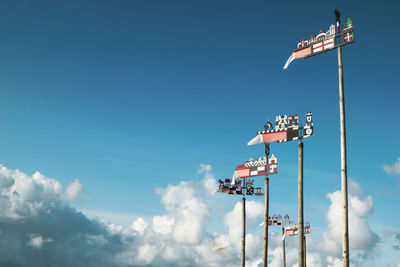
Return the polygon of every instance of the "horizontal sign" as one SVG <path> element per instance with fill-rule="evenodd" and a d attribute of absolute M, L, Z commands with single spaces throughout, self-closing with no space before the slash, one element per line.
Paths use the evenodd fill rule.
<path fill-rule="evenodd" d="M 241 180 L 235 180 L 233 184 L 230 179 L 225 179 L 225 181 L 219 180 L 218 179 L 219 185 L 219 186 L 216 191 L 216 192 L 220 192 L 229 194 L 242 195 L 248 195 L 263 196 L 264 194 L 261 188 L 259 187 L 254 187 L 254 180 L 248 179 L 245 180 L 243 186 Z"/>
<path fill-rule="evenodd" d="M 277 159 L 272 153 L 272 155 L 269 159 L 267 165 L 267 161 L 266 157 L 262 157 L 257 160 L 250 159 L 250 160 L 245 162 L 242 164 L 237 166 L 234 172 L 233 179 L 231 180 L 235 180 L 237 178 L 243 178 L 259 176 L 263 175 L 276 174 L 277 172 Z"/>
<path fill-rule="evenodd" d="M 335 26 L 332 24 L 327 32 L 322 32 L 322 29 L 316 37 L 312 36 L 307 40 L 303 40 L 297 44 L 297 48 L 293 52 L 287 61 L 283 68 L 286 69 L 293 60 L 300 58 L 306 58 L 343 46 L 354 42 L 353 24 L 351 19 L 349 18 L 345 24 L 342 32 L 339 31 L 339 23 L 337 24 L 337 28 L 335 31 Z"/>
<path fill-rule="evenodd" d="M 300 234 L 298 232 L 299 227 L 298 224 L 294 224 L 285 228 L 285 235 L 288 236 L 296 235 Z M 311 232 L 310 223 L 307 222 L 304 227 L 304 234 L 309 234 Z"/>
<path fill-rule="evenodd" d="M 257 136 L 250 141 L 247 145 L 253 145 L 261 143 L 278 142 L 284 142 L 303 139 L 309 137 L 313 134 L 313 125 L 312 114 L 309 110 L 306 114 L 306 126 L 299 126 L 298 118 L 297 114 L 293 116 L 291 115 L 287 116 L 287 115 L 281 116 L 283 115 L 276 116 L 275 125 L 270 121 L 268 120 L 266 125 L 264 125 L 264 131 L 257 132 Z"/>

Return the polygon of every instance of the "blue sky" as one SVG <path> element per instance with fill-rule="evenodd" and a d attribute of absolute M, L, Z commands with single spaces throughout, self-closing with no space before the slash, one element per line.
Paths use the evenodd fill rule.
<path fill-rule="evenodd" d="M 0 163 L 10 169 L 17 169 L 30 175 L 37 171 L 60 182 L 65 187 L 77 178 L 82 185 L 84 193 L 71 206 L 93 215 L 104 216 L 106 221 L 128 226 L 139 217 L 146 218 L 166 213 L 156 189 L 178 184 L 182 181 L 200 181 L 204 175 L 198 173 L 201 164 L 210 164 L 214 178 L 230 178 L 236 165 L 250 158 L 262 156 L 264 146 L 247 147 L 247 143 L 266 122 L 279 114 L 298 114 L 304 124 L 306 110 L 313 111 L 315 135 L 305 141 L 305 213 L 315 227 L 315 240 L 327 229 L 326 216 L 330 203 L 326 195 L 340 189 L 340 156 L 337 52 L 332 51 L 307 59 L 296 59 L 285 72 L 282 67 L 299 41 L 328 28 L 334 21 L 331 3 L 309 2 L 287 1 L 283 3 L 263 1 L 133 1 L 1 1 L 0 6 L 0 89 Z M 391 1 L 358 3 L 346 1 L 334 2 L 342 14 L 342 21 L 351 16 L 355 29 L 355 43 L 343 48 L 344 74 L 347 120 L 348 176 L 361 186 L 364 197 L 372 196 L 373 208 L 368 215 L 369 227 L 381 237 L 380 246 L 391 246 L 392 239 L 383 237 L 385 232 L 399 233 L 400 180 L 396 171 L 384 171 L 383 165 L 393 166 L 399 157 L 398 80 L 398 4 Z M 281 144 L 272 143 L 271 150 L 279 159 L 279 173 L 271 178 L 271 212 L 297 216 L 297 142 Z M 232 209 L 238 200 L 228 196 L 216 196 L 208 200 L 212 208 L 224 204 L 225 211 Z M 210 216 L 207 231 L 227 231 L 220 216 Z M 400 263 L 398 251 L 389 248 L 385 265 Z M 261 187 L 264 182 L 261 178 L 255 182 Z"/>

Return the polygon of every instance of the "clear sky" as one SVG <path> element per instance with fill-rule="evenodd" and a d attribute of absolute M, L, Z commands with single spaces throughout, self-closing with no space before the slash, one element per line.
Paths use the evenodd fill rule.
<path fill-rule="evenodd" d="M 72 202 L 65 202 L 65 197 L 58 202 L 81 211 L 90 218 L 97 216 L 108 223 L 134 229 L 131 222 L 154 222 L 154 216 L 175 216 L 166 199 L 168 188 L 180 190 L 183 181 L 200 184 L 210 178 L 230 178 L 236 165 L 250 158 L 263 156 L 263 145 L 248 147 L 247 143 L 264 124 L 279 114 L 298 114 L 304 124 L 306 110 L 312 110 L 315 133 L 311 138 L 304 140 L 305 218 L 312 223 L 314 243 L 325 242 L 333 228 L 329 215 L 334 206 L 334 192 L 340 189 L 340 150 L 337 56 L 336 50 L 307 59 L 296 59 L 285 71 L 282 67 L 300 40 L 327 30 L 334 22 L 333 7 L 340 8 L 343 23 L 349 16 L 353 20 L 356 42 L 343 48 L 344 75 L 347 121 L 348 175 L 352 184 L 357 220 L 371 239 L 354 246 L 354 254 L 362 255 L 354 261 L 357 266 L 400 266 L 400 216 L 398 204 L 400 200 L 399 103 L 398 3 L 391 1 L 336 2 L 258 1 L 10 1 L 0 2 L 0 163 L 9 170 L 19 170 L 32 179 L 36 171 L 59 182 L 66 189 L 76 179 L 80 193 Z M 288 214 L 295 220 L 297 209 L 297 142 L 271 145 L 271 150 L 278 158 L 278 174 L 270 178 L 270 213 Z M 231 230 L 225 220 L 240 198 L 221 195 L 204 197 L 210 211 L 204 222 L 205 233 L 227 235 Z M 57 244 L 56 238 L 31 229 L 23 236 L 32 238 L 42 237 L 41 248 Z M 165 258 L 148 261 L 126 256 L 123 264 L 163 266 Z M 324 266 L 334 266 L 335 250 L 322 253 L 315 248 Z M 255 209 L 263 203 L 263 199 L 253 197 Z M 256 225 L 252 230 L 255 236 L 263 234 Z M 196 266 L 203 264 L 188 257 L 187 261 Z M 256 261 L 259 254 L 249 254 L 249 261 Z M 262 221 L 262 214 L 256 213 L 254 221 Z M 256 184 L 263 187 L 263 178 L 257 178 Z M 174 242 L 180 241 L 175 232 Z M 130 255 L 128 250 L 119 254 Z"/>

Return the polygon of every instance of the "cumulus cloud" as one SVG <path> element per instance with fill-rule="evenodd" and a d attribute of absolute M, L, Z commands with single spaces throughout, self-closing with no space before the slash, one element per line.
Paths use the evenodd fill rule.
<path fill-rule="evenodd" d="M 23 173 L 18 170 L 11 170 L 0 164 L 0 215 L 6 218 L 21 219 L 37 215 L 37 212 L 52 209 L 64 200 L 72 200 L 76 198 L 81 191 L 82 187 L 78 179 L 76 179 L 64 190 L 59 182 L 53 179 L 46 177 L 40 173 L 36 172 L 30 176 Z"/>
<path fill-rule="evenodd" d="M 175 225 L 175 221 L 174 218 L 166 216 L 154 216 L 153 219 L 153 227 L 155 232 L 158 233 L 166 235 L 167 234 L 171 233 L 174 225 Z"/>
<path fill-rule="evenodd" d="M 376 245 L 379 240 L 379 236 L 371 230 L 367 218 L 372 213 L 373 207 L 372 197 L 363 195 L 360 185 L 350 179 L 349 186 L 349 193 L 348 197 L 349 209 L 349 241 L 350 249 L 367 250 L 371 250 Z M 323 233 L 323 239 L 320 245 L 320 250 L 328 255 L 336 257 L 340 257 L 341 253 L 342 231 L 342 198 L 341 191 L 337 191 L 326 195 L 331 202 L 327 215 L 328 227 L 327 231 Z M 331 266 L 335 266 L 336 261 L 332 259 L 330 263 Z"/>
<path fill-rule="evenodd" d="M 204 176 L 199 182 L 185 181 L 175 185 L 169 185 L 165 188 L 156 189 L 156 193 L 159 195 L 166 214 L 153 216 L 153 223 L 147 227 L 143 234 L 135 236 L 135 242 L 120 256 L 123 262 L 133 265 L 178 266 L 237 266 L 240 261 L 241 215 L 241 202 L 236 203 L 232 210 L 224 217 L 224 222 L 229 234 L 219 233 L 210 233 L 205 230 L 211 212 L 206 200 L 210 197 L 210 191 L 216 189 L 216 182 L 209 165 L 201 165 L 198 173 Z M 248 232 L 246 236 L 247 258 L 247 265 L 256 267 L 261 263 L 262 255 L 260 256 L 263 237 Z M 247 213 L 248 231 L 256 229 L 259 222 L 263 215 L 263 204 L 255 201 L 247 201 Z"/>
<path fill-rule="evenodd" d="M 204 174 L 203 184 L 206 189 L 207 189 L 208 193 L 213 194 L 217 188 L 218 186 L 215 178 L 212 173 L 212 169 L 211 165 L 203 164 L 201 164 L 198 173 L 200 174 Z"/>
<path fill-rule="evenodd" d="M 210 191 L 216 189 L 216 183 L 211 171 L 211 166 L 207 165 L 201 165 L 199 172 L 204 177 L 199 181 L 183 181 L 176 185 L 169 185 L 165 188 L 156 189 L 156 193 L 160 196 L 160 200 L 166 214 L 162 215 L 154 215 L 150 224 L 141 218 L 136 219 L 129 231 L 123 230 L 123 235 L 129 247 L 124 252 L 119 255 L 119 260 L 123 263 L 129 265 L 172 266 L 221 266 L 221 263 L 226 263 L 226 266 L 233 262 L 231 257 L 222 257 L 230 251 L 229 239 L 222 235 L 206 233 L 206 227 L 210 214 L 210 210 L 206 200 L 210 195 Z M 214 248 L 222 245 L 227 245 L 228 249 L 216 250 Z M 135 237 L 134 242 L 130 242 L 130 237 Z"/>
<path fill-rule="evenodd" d="M 64 188 L 58 181 L 46 177 L 38 172 L 30 175 L 0 166 L 0 251 L 11 251 L 14 253 L 4 253 L 0 260 L 0 265 L 9 266 L 167 266 L 221 266 L 230 267 L 237 266 L 240 261 L 240 251 L 242 204 L 240 200 L 229 210 L 225 210 L 222 221 L 225 231 L 219 232 L 208 232 L 207 227 L 210 217 L 214 216 L 208 203 L 212 197 L 210 193 L 218 187 L 210 165 L 201 165 L 199 172 L 201 178 L 197 181 L 185 181 L 156 190 L 165 212 L 147 218 L 138 217 L 126 228 L 94 219 L 90 219 L 70 206 L 69 202 L 75 200 L 83 190 L 81 183 L 77 179 Z M 377 236 L 370 229 L 366 218 L 372 211 L 373 204 L 370 196 L 364 197 L 359 185 L 351 181 L 349 199 L 351 216 L 350 233 L 351 247 L 360 250 L 368 250 L 376 244 Z M 340 249 L 340 238 L 335 224 L 340 214 L 340 192 L 334 192 L 327 195 L 331 202 L 331 206 L 328 212 L 328 229 L 324 234 L 323 245 L 328 248 L 327 256 L 314 247 L 312 242 L 308 242 L 307 259 L 310 266 L 339 266 L 341 262 L 336 256 L 336 251 Z M 246 200 L 246 266 L 257 267 L 262 266 L 262 251 L 263 241 L 262 228 L 257 226 L 263 217 L 264 205 L 262 201 Z M 271 233 L 269 240 L 269 266 L 282 266 L 281 236 Z M 297 261 L 297 243 L 294 238 L 287 241 L 287 266 L 294 266 Z"/>
<path fill-rule="evenodd" d="M 146 229 L 148 225 L 148 223 L 142 218 L 140 217 L 132 223 L 131 228 L 137 232 L 141 234 L 143 234 Z"/>
<path fill-rule="evenodd" d="M 165 189 L 158 189 L 157 192 L 161 197 L 161 202 L 168 213 L 174 218 L 175 222 L 173 229 L 173 235 L 176 241 L 182 243 L 189 243 L 193 244 L 199 242 L 203 234 L 205 222 L 210 213 L 204 198 L 198 193 L 202 191 L 201 184 L 193 182 L 182 182 L 177 186 L 170 185 Z"/>
<path fill-rule="evenodd" d="M 224 218 L 224 223 L 228 226 L 229 232 L 229 237 L 232 243 L 239 244 L 241 239 L 242 231 L 242 202 L 237 202 L 234 207 L 233 210 L 227 213 Z M 246 223 L 251 225 L 260 221 L 263 217 L 264 211 L 264 207 L 263 203 L 257 202 L 252 200 L 250 201 L 246 201 Z"/>
<path fill-rule="evenodd" d="M 58 181 L 46 177 L 38 172 L 28 175 L 18 170 L 12 170 L 0 165 L 0 229 L 1 233 L 0 244 L 0 251 L 13 253 L 3 253 L 0 262 L 0 266 L 108 266 L 115 265 L 113 260 L 117 252 L 125 248 L 120 236 L 110 233 L 105 225 L 95 220 L 90 220 L 85 216 L 69 206 L 64 202 L 67 190 L 63 188 Z M 38 249 L 42 252 L 39 258 L 37 253 Z M 76 180 L 73 187 L 80 183 Z"/>

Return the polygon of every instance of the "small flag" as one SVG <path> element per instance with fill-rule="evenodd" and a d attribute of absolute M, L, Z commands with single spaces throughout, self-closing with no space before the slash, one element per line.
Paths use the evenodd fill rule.
<path fill-rule="evenodd" d="M 287 61 L 283 69 L 287 69 L 288 65 L 295 59 L 299 58 L 303 58 L 310 54 L 311 54 L 311 48 L 309 45 L 309 47 L 295 51 L 293 52 Z"/>

